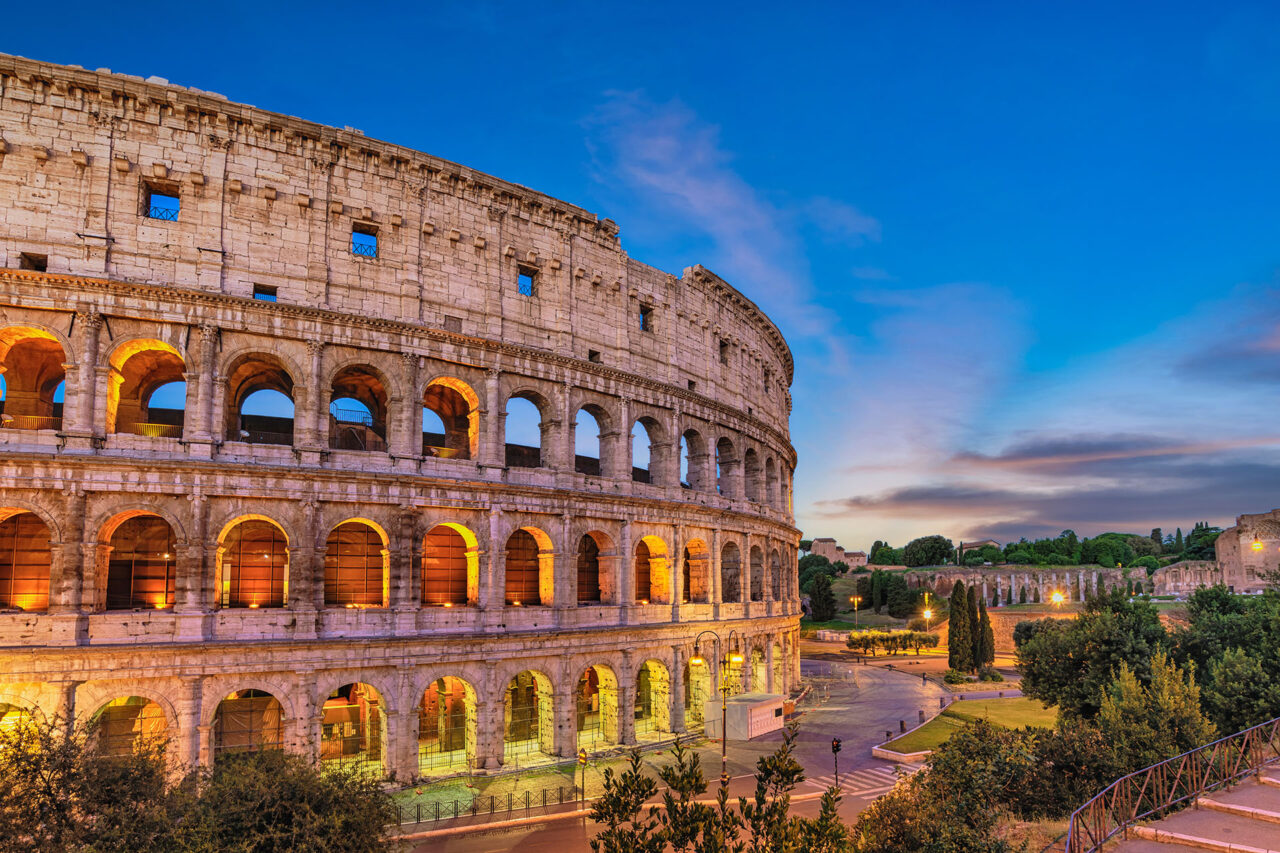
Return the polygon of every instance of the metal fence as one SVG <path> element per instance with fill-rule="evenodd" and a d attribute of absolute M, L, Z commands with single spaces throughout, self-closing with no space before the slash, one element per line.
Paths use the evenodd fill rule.
<path fill-rule="evenodd" d="M 1066 853 L 1090 853 L 1100 849 L 1105 842 L 1128 829 L 1137 822 L 1171 812 L 1200 796 L 1255 773 L 1268 764 L 1280 762 L 1280 717 L 1120 778 L 1074 812 L 1068 826 Z"/>
<path fill-rule="evenodd" d="M 433 822 L 460 818 L 484 816 L 521 811 L 529 814 L 532 810 L 582 802 L 582 790 L 576 786 L 543 789 L 539 792 L 527 790 L 520 794 L 509 792 L 505 795 L 479 795 L 467 800 L 448 800 L 398 805 L 400 825 Z"/>
<path fill-rule="evenodd" d="M 2 415 L 0 419 L 0 428 L 27 430 L 62 429 L 62 417 L 56 417 L 25 415 Z"/>

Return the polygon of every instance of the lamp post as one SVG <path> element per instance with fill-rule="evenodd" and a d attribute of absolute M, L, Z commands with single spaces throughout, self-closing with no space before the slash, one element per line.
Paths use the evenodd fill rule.
<path fill-rule="evenodd" d="M 1065 598 L 1063 593 L 1055 590 L 1051 595 L 1051 600 L 1057 610 L 1059 609 Z"/>
<path fill-rule="evenodd" d="M 927 608 L 923 612 L 923 616 L 925 620 L 926 624 L 926 634 L 929 630 L 929 624 L 932 614 L 932 610 Z"/>
<path fill-rule="evenodd" d="M 729 688 L 725 671 L 725 664 L 732 663 L 742 664 L 744 657 L 740 652 L 732 651 L 727 645 L 737 637 L 737 629 L 731 629 L 727 636 L 722 639 L 718 633 L 710 630 L 703 630 L 695 638 L 694 655 L 690 658 L 689 665 L 706 666 L 706 660 L 701 656 L 698 646 L 702 637 L 708 635 L 714 637 L 718 646 L 722 649 L 720 678 L 721 706 L 720 731 L 721 737 L 721 762 L 722 770 L 720 779 L 721 787 L 727 789 L 729 778 L 727 767 L 727 697 Z"/>
<path fill-rule="evenodd" d="M 849 601 L 854 605 L 855 623 L 855 630 L 858 626 L 858 610 L 862 597 L 858 595 L 854 595 L 849 598 Z"/>

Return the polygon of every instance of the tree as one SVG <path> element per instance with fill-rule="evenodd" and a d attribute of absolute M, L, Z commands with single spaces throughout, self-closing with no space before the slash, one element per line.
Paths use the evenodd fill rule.
<path fill-rule="evenodd" d="M 1150 678 L 1144 683 L 1126 661 L 1121 661 L 1115 679 L 1102 694 L 1096 722 L 1107 744 L 1125 772 L 1132 772 L 1208 743 L 1214 739 L 1216 729 L 1201 710 L 1199 689 L 1190 673 L 1184 674 L 1169 658 L 1165 651 L 1157 650 L 1150 661 Z"/>
<path fill-rule="evenodd" d="M 992 625 L 984 602 L 979 602 L 979 628 L 977 633 L 979 638 L 978 653 L 975 658 L 976 669 L 993 664 L 995 651 Z"/>
<path fill-rule="evenodd" d="M 1011 606 L 1013 603 L 1013 586 L 1006 587 L 1005 596 L 1005 600 L 1004 602 L 1005 606 Z"/>
<path fill-rule="evenodd" d="M 1041 603 L 1041 595 L 1038 583 L 1033 589 L 1034 595 L 1034 603 L 1038 604 Z"/>
<path fill-rule="evenodd" d="M 1183 556 L 1185 560 L 1212 560 L 1216 558 L 1215 542 L 1221 532 L 1220 528 L 1210 525 L 1206 522 L 1197 522 L 1186 538 Z"/>
<path fill-rule="evenodd" d="M 966 599 L 967 611 L 967 619 L 970 632 L 971 654 L 970 658 L 971 664 L 970 669 L 975 670 L 981 666 L 981 649 L 982 637 L 980 627 L 978 604 L 979 594 L 975 583 L 968 588 Z"/>
<path fill-rule="evenodd" d="M 1280 685 L 1259 659 L 1238 648 L 1227 650 L 1211 667 L 1202 697 L 1207 713 L 1222 733 L 1227 734 L 1238 732 L 1274 718 L 1280 714 Z"/>
<path fill-rule="evenodd" d="M 1158 527 L 1151 530 L 1150 538 L 1155 545 L 1157 554 L 1163 551 L 1164 540 L 1161 528 Z"/>
<path fill-rule="evenodd" d="M 916 598 L 909 588 L 905 577 L 901 573 L 889 574 L 885 581 L 886 597 L 886 609 L 889 616 L 900 619 L 908 617 L 914 609 Z"/>
<path fill-rule="evenodd" d="M 801 539 L 798 545 L 799 550 L 803 552 L 807 555 L 812 549 L 812 539 Z"/>
<path fill-rule="evenodd" d="M 999 597 L 999 593 L 998 589 L 992 589 L 991 606 L 994 607 L 999 607 L 1000 603 Z M 983 603 L 985 606 L 985 599 Z"/>
<path fill-rule="evenodd" d="M 1182 554 L 1184 550 L 1184 544 L 1183 535 L 1180 527 L 1178 527 L 1175 534 L 1173 547 L 1175 553 Z"/>
<path fill-rule="evenodd" d="M 1159 561 L 1155 556 L 1148 555 L 1135 559 L 1130 565 L 1135 568 L 1140 567 L 1147 569 L 1148 577 L 1161 567 Z"/>
<path fill-rule="evenodd" d="M 953 554 L 955 549 L 953 543 L 948 539 L 940 535 L 932 535 L 915 539 L 908 543 L 903 550 L 903 563 L 910 567 L 933 566 L 946 564 Z"/>
<path fill-rule="evenodd" d="M 836 602 L 832 589 L 830 576 L 820 573 L 813 578 L 809 588 L 811 616 L 815 622 L 826 622 L 834 619 L 836 612 Z"/>
<path fill-rule="evenodd" d="M 948 664 L 950 668 L 963 672 L 973 670 L 972 637 L 968 619 L 967 595 L 964 585 L 961 581 L 956 581 L 949 601 L 948 634 Z"/>
<path fill-rule="evenodd" d="M 1028 600 L 1027 594 L 1027 590 L 1025 585 L 1020 587 L 1019 598 L 1019 604 L 1026 604 Z"/>

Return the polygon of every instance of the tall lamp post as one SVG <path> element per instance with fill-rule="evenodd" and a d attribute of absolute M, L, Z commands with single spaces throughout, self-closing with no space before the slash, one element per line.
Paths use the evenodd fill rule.
<path fill-rule="evenodd" d="M 720 726 L 722 770 L 720 780 L 721 788 L 727 788 L 729 777 L 727 769 L 727 697 L 729 688 L 725 674 L 725 664 L 741 664 L 744 660 L 742 653 L 733 650 L 727 646 L 737 637 L 737 630 L 733 628 L 723 640 L 718 633 L 710 630 L 703 630 L 695 638 L 694 654 L 689 661 L 692 666 L 706 666 L 706 659 L 700 654 L 699 643 L 704 634 L 715 638 L 717 645 L 722 649 L 720 678 L 721 706 Z"/>
<path fill-rule="evenodd" d="M 849 601 L 854 605 L 855 623 L 855 630 L 858 626 L 858 610 L 862 597 L 858 595 L 854 595 L 849 598 Z"/>

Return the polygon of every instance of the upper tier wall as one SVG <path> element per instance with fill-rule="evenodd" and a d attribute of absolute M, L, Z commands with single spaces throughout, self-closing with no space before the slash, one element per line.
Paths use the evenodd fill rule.
<path fill-rule="evenodd" d="M 630 259 L 620 246 L 616 224 L 564 202 L 421 153 L 177 86 L 0 56 L 0 266 L 19 267 L 23 256 L 46 256 L 48 272 L 148 282 L 248 297 L 258 287 L 274 288 L 280 301 L 417 324 L 591 360 L 687 389 L 753 415 L 786 435 L 792 357 L 779 331 L 756 306 L 712 273 L 696 265 L 676 277 Z M 176 221 L 149 216 L 150 194 L 158 192 L 181 199 Z M 377 231 L 377 258 L 352 253 L 352 228 Z M 534 275 L 535 296 L 520 293 L 520 273 Z"/>

